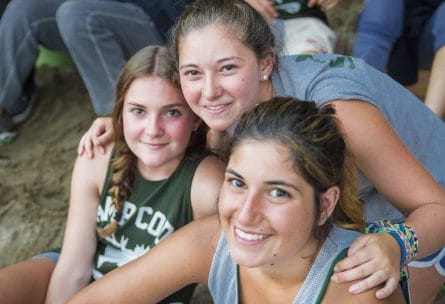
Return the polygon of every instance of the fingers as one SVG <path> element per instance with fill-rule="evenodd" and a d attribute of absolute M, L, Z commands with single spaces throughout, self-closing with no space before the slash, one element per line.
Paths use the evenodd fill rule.
<path fill-rule="evenodd" d="M 372 262 L 368 262 L 352 269 L 339 273 L 335 273 L 331 278 L 331 280 L 337 283 L 356 281 L 356 280 L 361 279 L 361 280 L 351 285 L 348 291 L 353 294 L 357 294 L 363 292 L 380 285 L 385 283 L 384 287 L 380 289 L 376 292 L 376 297 L 379 299 L 383 299 L 387 297 L 392 294 L 398 285 L 398 274 L 396 271 L 395 278 L 390 272 L 383 270 L 374 271 L 375 267 Z"/>
<path fill-rule="evenodd" d="M 339 267 L 335 266 L 334 270 L 335 272 L 331 278 L 334 281 L 338 283 L 349 282 L 360 279 L 363 279 L 372 274 L 375 266 L 373 262 L 362 254 L 358 256 L 357 255 L 350 258 L 347 258 L 348 260 L 346 264 Z"/>
<path fill-rule="evenodd" d="M 100 117 L 95 120 L 92 124 L 88 131 L 82 136 L 77 149 L 78 155 L 81 156 L 85 154 L 90 158 L 94 158 L 94 149 L 96 149 L 100 154 L 106 154 L 105 145 L 112 141 L 112 125 L 111 118 L 107 117 Z"/>
<path fill-rule="evenodd" d="M 373 273 L 371 273 L 373 274 L 364 279 L 358 282 L 351 285 L 348 291 L 353 294 L 357 294 L 363 292 L 380 285 L 386 281 L 390 278 L 389 274 L 388 274 L 383 271 L 378 271 Z"/>
<path fill-rule="evenodd" d="M 92 144 L 90 140 L 88 139 L 90 138 L 89 129 L 88 131 L 84 133 L 78 145 L 77 152 L 79 156 L 81 156 L 85 154 L 90 158 L 93 158 L 94 156 Z"/>
<path fill-rule="evenodd" d="M 354 241 L 351 245 L 348 251 L 348 256 L 350 256 L 354 254 L 358 251 L 365 247 L 370 239 L 369 235 L 363 235 L 354 240 Z"/>
<path fill-rule="evenodd" d="M 89 130 L 84 136 L 83 147 L 84 145 L 85 152 L 90 159 L 94 158 L 94 145 L 91 139 L 91 133 Z"/>
<path fill-rule="evenodd" d="M 392 236 L 387 234 L 369 234 L 360 237 L 355 240 L 348 251 L 348 256 L 337 264 L 334 268 L 335 272 L 331 278 L 335 283 L 354 282 L 350 287 L 349 291 L 354 294 L 363 292 L 376 287 L 384 283 L 384 286 L 376 292 L 377 299 L 383 299 L 392 294 L 397 287 L 400 274 L 400 251 L 396 242 Z"/>
<path fill-rule="evenodd" d="M 391 278 L 387 280 L 383 288 L 379 289 L 376 293 L 376 296 L 378 300 L 384 299 L 388 297 L 398 288 L 399 284 L 399 278 L 397 277 L 398 278 L 391 277 Z"/>
<path fill-rule="evenodd" d="M 84 144 L 86 134 L 87 133 L 83 134 L 79 142 L 77 149 L 78 156 L 82 156 L 83 155 L 85 151 Z"/>
<path fill-rule="evenodd" d="M 369 261 L 373 256 L 373 252 L 369 250 L 370 249 L 365 247 L 368 243 L 369 239 L 368 235 L 366 235 L 358 238 L 352 243 L 348 251 L 348 256 L 342 260 L 338 262 L 334 268 L 334 272 L 339 272 L 347 270 L 360 265 Z"/>

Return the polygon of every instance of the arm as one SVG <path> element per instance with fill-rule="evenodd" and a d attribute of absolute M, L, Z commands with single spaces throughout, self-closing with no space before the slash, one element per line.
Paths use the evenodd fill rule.
<path fill-rule="evenodd" d="M 191 187 L 191 200 L 193 212 L 193 218 L 196 219 L 205 216 L 215 214 L 217 213 L 217 205 L 219 194 L 224 178 L 225 165 L 219 159 L 214 156 L 210 156 L 202 160 L 197 169 L 194 175 Z"/>
<path fill-rule="evenodd" d="M 46 298 L 45 303 L 63 303 L 79 290 L 90 282 L 92 269 L 92 265 L 96 247 L 96 215 L 99 202 L 100 192 L 104 182 L 109 158 L 111 151 L 111 147 L 109 147 L 110 154 L 97 156 L 94 160 L 86 157 L 78 157 L 75 163 L 72 178 L 69 210 L 61 253 L 55 269 L 51 277 Z"/>
<path fill-rule="evenodd" d="M 443 88 L 443 84 L 445 80 L 445 46 L 443 46 L 437 50 L 434 57 L 431 69 L 431 74 L 429 79 L 428 86 L 425 98 L 425 104 L 439 116 L 440 118 L 445 119 L 445 94 Z"/>
<path fill-rule="evenodd" d="M 143 256 L 109 273 L 99 280 L 89 285 L 75 296 L 69 303 L 156 303 L 173 292 L 191 283 L 207 283 L 208 276 L 216 244 L 220 235 L 219 223 L 216 215 L 195 221 L 183 227 L 161 242 Z"/>
<path fill-rule="evenodd" d="M 378 109 L 371 105 L 360 101 L 333 101 L 338 116 L 342 123 L 346 139 L 359 168 L 382 195 L 406 216 L 406 223 L 414 227 L 419 238 L 419 249 L 417 258 L 423 257 L 436 251 L 445 243 L 445 234 L 436 232 L 445 230 L 445 222 L 441 219 L 445 218 L 445 194 L 439 185 L 429 173 L 416 159 L 407 148 Z M 389 295 L 396 287 L 399 277 L 400 250 L 394 238 L 384 234 L 370 234 L 357 239 L 351 247 L 347 258 L 337 264 L 336 271 L 346 271 L 333 276 L 341 282 L 367 278 L 351 286 L 357 293 L 386 281 L 386 286 L 377 292 L 377 297 L 382 298 Z"/>
<path fill-rule="evenodd" d="M 112 121 L 111 117 L 100 117 L 93 121 L 93 122 L 89 129 L 85 132 L 80 141 L 78 147 L 78 155 L 80 156 L 86 153 L 89 158 L 94 158 L 94 151 L 95 147 L 101 154 L 106 154 L 105 147 L 107 144 L 111 143 L 113 135 L 112 126 Z"/>

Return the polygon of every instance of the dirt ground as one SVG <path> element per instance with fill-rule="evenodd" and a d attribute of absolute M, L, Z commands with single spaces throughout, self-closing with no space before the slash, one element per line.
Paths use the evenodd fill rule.
<path fill-rule="evenodd" d="M 61 245 L 68 204 L 71 172 L 76 155 L 76 147 L 81 135 L 89 126 L 95 116 L 87 93 L 79 76 L 73 67 L 66 66 L 61 68 L 39 68 L 36 73 L 38 100 L 31 118 L 18 128 L 19 135 L 13 143 L 0 148 L 0 267 L 29 258 L 38 253 Z M 336 29 L 339 40 L 337 52 L 348 53 L 352 45 L 353 35 L 351 29 L 360 6 L 360 1 L 343 0 L 343 2 L 329 17 Z M 200 287 L 193 303 L 212 303 L 204 288 Z M 445 303 L 444 291 L 436 303 Z"/>

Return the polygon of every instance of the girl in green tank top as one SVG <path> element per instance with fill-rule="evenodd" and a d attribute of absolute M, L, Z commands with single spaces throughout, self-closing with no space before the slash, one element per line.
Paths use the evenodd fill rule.
<path fill-rule="evenodd" d="M 4 274 L 8 279 L 8 284 L 1 287 L 5 289 L 17 284 L 17 298 L 8 298 L 7 303 L 18 303 L 19 296 L 27 295 L 26 303 L 39 301 L 47 303 L 64 303 L 93 280 L 98 280 L 110 271 L 135 259 L 150 250 L 176 230 L 194 219 L 217 212 L 217 200 L 223 177 L 224 165 L 218 158 L 205 151 L 206 130 L 200 119 L 191 111 L 182 94 L 174 61 L 166 47 L 152 46 L 141 50 L 131 58 L 122 70 L 116 86 L 112 131 L 114 135 L 114 141 L 92 159 L 85 155 L 77 157 L 72 176 L 70 202 L 63 244 L 57 263 L 47 260 L 42 265 L 42 259 L 35 259 L 14 265 L 0 272 L 0 280 Z M 189 285 L 165 299 L 162 303 L 189 303 L 195 286 Z M 30 287 L 22 282 L 40 282 Z"/>

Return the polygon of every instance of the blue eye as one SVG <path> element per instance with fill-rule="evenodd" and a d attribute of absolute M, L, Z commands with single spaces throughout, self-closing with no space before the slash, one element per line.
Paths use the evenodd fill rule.
<path fill-rule="evenodd" d="M 270 192 L 272 196 L 280 198 L 281 197 L 290 197 L 289 193 L 281 189 L 277 189 L 279 188 L 275 189 L 272 189 L 271 192 Z"/>
<path fill-rule="evenodd" d="M 133 113 L 137 115 L 138 116 L 142 115 L 145 111 L 145 110 L 141 108 L 135 107 L 136 108 L 132 108 L 131 111 Z"/>
<path fill-rule="evenodd" d="M 238 179 L 234 178 L 231 178 L 227 180 L 232 186 L 232 187 L 237 188 L 243 188 L 245 185 L 245 183 Z"/>
<path fill-rule="evenodd" d="M 169 109 L 171 110 L 167 110 L 165 113 L 166 116 L 169 117 L 175 117 L 180 115 L 181 114 L 180 111 L 179 111 L 175 109 Z"/>

